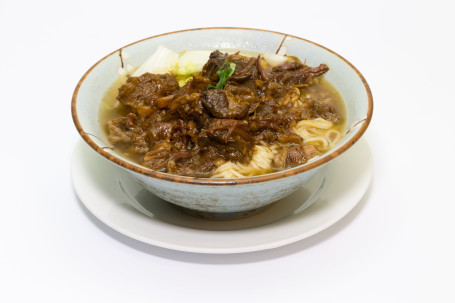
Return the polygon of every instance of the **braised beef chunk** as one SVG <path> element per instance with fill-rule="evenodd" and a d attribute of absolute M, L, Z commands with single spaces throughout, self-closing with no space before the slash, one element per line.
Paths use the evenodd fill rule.
<path fill-rule="evenodd" d="M 110 142 L 115 145 L 122 145 L 128 147 L 130 151 L 138 153 L 144 153 L 149 150 L 149 146 L 146 133 L 142 129 L 138 124 L 138 120 L 135 114 L 131 113 L 126 117 L 122 117 L 108 121 L 108 134 Z"/>
<path fill-rule="evenodd" d="M 185 175 L 192 174 L 191 163 L 192 158 L 192 154 L 190 152 L 186 151 L 180 151 L 175 153 L 169 158 L 169 162 L 167 164 L 167 171 L 170 173 L 181 175 Z"/>
<path fill-rule="evenodd" d="M 143 164 L 148 167 L 154 170 L 163 172 L 167 171 L 167 166 L 172 156 L 175 152 L 175 148 L 171 143 L 167 142 L 163 142 L 154 146 L 152 151 L 145 153 L 144 160 Z"/>
<path fill-rule="evenodd" d="M 315 100 L 313 104 L 312 111 L 312 116 L 315 117 L 322 117 L 322 118 L 336 122 L 340 119 L 339 115 L 334 106 L 330 103 L 319 100 Z"/>
<path fill-rule="evenodd" d="M 259 75 L 257 64 L 257 58 L 249 58 L 236 54 L 228 56 L 227 61 L 235 63 L 235 70 L 233 74 L 229 79 L 230 82 L 241 83 L 245 82 L 245 81 L 258 79 Z"/>
<path fill-rule="evenodd" d="M 164 141 L 170 142 L 171 139 L 178 128 L 178 125 L 170 122 L 156 122 L 152 128 L 150 129 L 149 134 L 150 139 L 154 144 L 159 142 Z"/>
<path fill-rule="evenodd" d="M 283 85 L 291 85 L 308 84 L 315 78 L 322 75 L 329 70 L 328 66 L 324 64 L 318 66 L 313 68 L 294 62 L 293 64 L 285 63 L 284 65 L 274 68 L 272 72 L 267 76 L 271 81 Z"/>
<path fill-rule="evenodd" d="M 167 96 L 179 88 L 178 83 L 174 76 L 167 74 L 154 74 L 146 73 L 138 77 L 130 77 L 124 85 L 119 88 L 119 93 L 117 98 L 121 103 L 130 107 L 131 111 L 135 113 L 139 113 L 141 116 L 145 116 L 145 112 L 150 113 L 153 104 L 155 100 L 161 97 Z"/>
<path fill-rule="evenodd" d="M 207 127 L 210 122 L 211 118 L 207 112 L 204 108 L 202 101 L 201 94 L 194 93 L 190 95 L 182 95 L 174 99 L 170 107 L 169 113 L 178 117 L 186 121 L 190 120 L 195 122 L 201 129 Z"/>
<path fill-rule="evenodd" d="M 301 145 L 295 145 L 297 146 L 293 146 L 288 149 L 287 164 L 286 168 L 288 168 L 300 165 L 306 162 L 306 157 L 303 146 Z"/>
<path fill-rule="evenodd" d="M 288 61 L 278 66 L 276 66 L 272 68 L 272 72 L 275 73 L 286 72 L 293 71 L 305 68 L 305 64 L 304 66 L 302 63 L 295 61 L 293 61 L 291 62 Z"/>
<path fill-rule="evenodd" d="M 278 137 L 278 142 L 279 142 L 284 145 L 292 144 L 296 144 L 303 145 L 303 141 L 302 137 L 301 137 L 290 130 L 287 131 L 287 132 Z"/>
<path fill-rule="evenodd" d="M 214 82 L 219 81 L 219 77 L 216 71 L 220 70 L 229 55 L 226 53 L 221 53 L 220 51 L 216 50 L 210 54 L 209 60 L 207 62 L 203 67 L 201 75 L 205 77 Z"/>
<path fill-rule="evenodd" d="M 225 91 L 217 90 L 210 90 L 202 93 L 202 103 L 206 109 L 210 112 L 212 116 L 219 118 L 228 118 L 229 113 L 229 103 L 227 99 Z M 234 117 L 229 117 L 230 119 Z"/>
<path fill-rule="evenodd" d="M 229 85 L 222 90 L 217 90 L 213 89 L 202 93 L 202 102 L 204 106 L 215 118 L 234 119 L 242 119 L 247 115 L 250 107 L 257 99 L 251 89 L 244 87 L 238 87 Z"/>
<path fill-rule="evenodd" d="M 308 144 L 291 129 L 301 120 L 320 117 L 336 122 L 341 118 L 333 105 L 323 95 L 321 98 L 305 97 L 302 84 L 310 85 L 313 79 L 325 73 L 329 68 L 323 64 L 314 68 L 309 67 L 294 59 L 273 68 L 264 63 L 261 57 L 246 57 L 238 53 L 232 54 L 223 53 L 217 50 L 212 52 L 202 71 L 180 88 L 175 76 L 168 74 L 154 74 L 146 73 L 138 77 L 130 77 L 119 90 L 118 99 L 129 112 L 126 116 L 110 120 L 107 124 L 109 141 L 116 147 L 130 154 L 141 155 L 142 164 L 154 170 L 187 176 L 200 177 L 210 177 L 220 164 L 226 161 L 248 164 L 253 155 L 254 146 L 260 144 L 277 144 L 280 148 L 278 153 L 273 157 L 272 166 L 274 170 L 281 170 L 302 164 L 312 157 L 320 155 L 314 145 Z M 222 68 L 230 74 L 223 73 L 218 73 Z M 235 70 L 228 70 L 235 65 Z M 216 85 L 223 80 L 222 85 Z"/>
<path fill-rule="evenodd" d="M 245 121 L 230 119 L 214 119 L 207 130 L 202 131 L 198 137 L 198 142 L 201 146 L 201 150 L 209 152 L 209 153 L 213 159 L 222 158 L 220 159 L 244 162 L 249 162 L 253 146 L 251 136 L 248 131 L 248 123 Z"/>
<path fill-rule="evenodd" d="M 304 151 L 304 147 L 301 145 L 294 145 L 294 146 L 282 148 L 280 152 L 272 158 L 272 164 L 275 169 L 282 170 L 288 168 L 294 167 L 305 163 L 307 159 Z"/>
<path fill-rule="evenodd" d="M 313 144 L 308 144 L 303 147 L 305 155 L 306 155 L 308 159 L 310 159 L 319 155 L 319 153 Z"/>

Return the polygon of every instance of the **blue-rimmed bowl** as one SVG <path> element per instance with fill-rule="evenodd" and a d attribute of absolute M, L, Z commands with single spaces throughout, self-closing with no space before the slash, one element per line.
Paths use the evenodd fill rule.
<path fill-rule="evenodd" d="M 110 162 L 123 168 L 126 173 L 137 180 L 147 189 L 161 198 L 188 209 L 199 211 L 217 213 L 236 213 L 247 212 L 264 207 L 290 194 L 313 177 L 322 167 L 347 150 L 363 135 L 369 124 L 372 117 L 373 105 L 372 95 L 368 85 L 361 73 L 348 61 L 336 53 L 311 41 L 290 35 L 264 30 L 241 28 L 201 28 L 163 34 L 135 42 L 110 53 L 95 64 L 85 73 L 77 85 L 73 95 L 71 107 L 74 123 L 81 136 L 89 146 Z M 315 161 L 283 171 L 259 176 L 233 179 L 217 179 L 185 177 L 154 171 L 130 161 L 112 149 L 98 122 L 98 112 L 103 95 L 119 76 L 118 71 L 127 65 L 138 66 L 146 60 L 156 49 L 159 45 L 163 45 L 177 52 L 193 49 L 228 49 L 249 50 L 257 52 L 275 52 L 279 49 L 285 50 L 287 55 L 297 56 L 309 66 L 316 66 L 323 62 L 331 68 L 324 76 L 338 89 L 344 99 L 347 109 L 347 133 L 340 142 L 324 155 Z"/>

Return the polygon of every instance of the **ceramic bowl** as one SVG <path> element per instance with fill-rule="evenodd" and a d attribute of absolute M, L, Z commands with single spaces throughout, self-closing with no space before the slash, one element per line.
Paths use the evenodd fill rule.
<path fill-rule="evenodd" d="M 123 168 L 126 173 L 137 180 L 149 191 L 165 200 L 191 210 L 214 213 L 233 213 L 250 212 L 268 205 L 290 194 L 313 177 L 320 169 L 349 148 L 360 138 L 367 128 L 372 116 L 373 105 L 371 92 L 365 79 L 355 67 L 345 59 L 331 50 L 310 41 L 290 35 L 265 30 L 238 28 L 202 28 L 168 33 L 149 38 L 130 44 L 111 53 L 99 61 L 87 71 L 77 85 L 72 98 L 72 115 L 77 130 L 88 145 L 110 162 Z M 192 49 L 230 49 L 249 50 L 257 52 L 276 52 L 279 48 L 288 55 L 297 56 L 309 66 L 316 66 L 323 62 L 331 68 L 325 76 L 338 90 L 345 100 L 347 111 L 347 134 L 334 148 L 315 161 L 284 171 L 252 177 L 233 179 L 216 179 L 185 177 L 154 171 L 134 163 L 123 157 L 111 148 L 98 123 L 98 112 L 103 95 L 110 86 L 119 76 L 118 70 L 128 64 L 135 67 L 144 62 L 156 49 L 161 44 L 177 52 Z"/>

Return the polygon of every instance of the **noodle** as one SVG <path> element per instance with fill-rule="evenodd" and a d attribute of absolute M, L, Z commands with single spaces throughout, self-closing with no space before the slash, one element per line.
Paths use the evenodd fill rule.
<path fill-rule="evenodd" d="M 271 165 L 273 157 L 278 153 L 278 145 L 267 146 L 265 145 L 255 145 L 252 158 L 248 165 L 243 164 L 239 163 L 234 163 L 230 161 L 225 162 L 214 171 L 211 177 L 214 178 L 235 178 L 251 176 L 271 172 Z"/>
<path fill-rule="evenodd" d="M 261 145 L 255 145 L 252 158 L 248 165 L 228 161 L 219 166 L 213 173 L 211 177 L 214 178 L 239 178 L 272 172 L 272 159 L 278 152 L 279 146 L 276 144 L 268 146 L 264 143 Z M 341 133 L 333 128 L 334 123 L 328 120 L 322 118 L 318 118 L 313 120 L 303 120 L 298 122 L 292 130 L 304 139 L 304 144 L 310 144 L 317 145 L 321 151 L 325 152 L 332 148 L 341 138 Z M 314 162 L 315 157 L 309 160 Z"/>
<path fill-rule="evenodd" d="M 332 129 L 334 125 L 331 121 L 321 118 L 317 118 L 312 120 L 303 120 L 298 122 L 297 124 L 292 130 L 297 134 L 303 138 L 305 144 L 311 143 L 318 147 L 321 151 L 325 152 L 332 148 L 338 141 L 342 137 L 339 131 Z"/>

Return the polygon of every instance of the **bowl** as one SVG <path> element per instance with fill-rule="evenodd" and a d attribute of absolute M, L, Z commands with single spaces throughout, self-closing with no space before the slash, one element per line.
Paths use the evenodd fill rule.
<path fill-rule="evenodd" d="M 73 94 L 71 107 L 74 123 L 81 137 L 99 154 L 113 164 L 122 168 L 123 172 L 134 178 L 148 190 L 160 198 L 194 212 L 249 214 L 289 195 L 312 178 L 319 170 L 348 149 L 363 135 L 371 120 L 373 108 L 372 94 L 366 81 L 359 71 L 344 58 L 332 51 L 311 41 L 290 35 L 266 30 L 239 28 L 199 28 L 168 33 L 152 37 L 135 42 L 110 53 L 95 64 L 85 73 L 77 85 Z M 308 66 L 316 66 L 323 62 L 331 68 L 324 76 L 338 89 L 346 104 L 347 116 L 347 126 L 346 135 L 328 152 L 313 162 L 282 171 L 259 176 L 231 179 L 197 178 L 174 175 L 155 171 L 134 163 L 116 152 L 105 137 L 98 123 L 98 112 L 101 100 L 105 92 L 119 76 L 118 72 L 127 66 L 139 66 L 154 52 L 159 45 L 163 45 L 177 52 L 193 49 L 230 49 L 249 50 L 257 52 L 275 52 L 279 49 L 287 54 L 305 59 Z"/>

